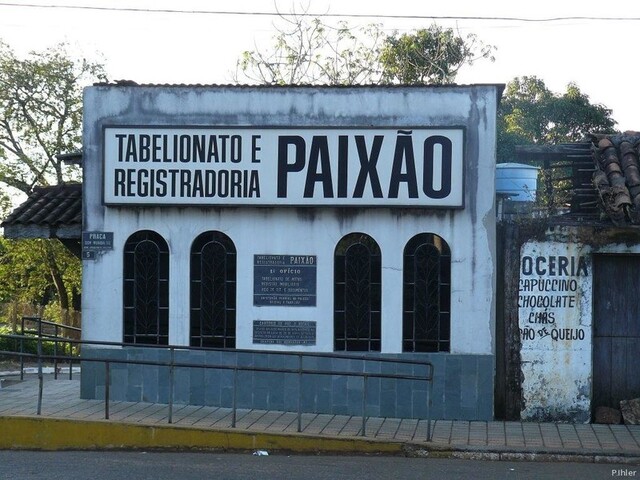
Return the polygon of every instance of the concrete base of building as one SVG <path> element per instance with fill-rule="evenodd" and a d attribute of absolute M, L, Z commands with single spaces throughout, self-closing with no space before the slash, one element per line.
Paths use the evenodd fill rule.
<path fill-rule="evenodd" d="M 117 401 L 169 403 L 171 391 L 175 403 L 224 407 L 232 407 L 235 398 L 237 408 L 289 411 L 298 411 L 298 401 L 303 412 L 342 415 L 362 415 L 364 378 L 355 376 L 306 374 L 300 377 L 295 373 L 276 373 L 260 371 L 238 371 L 236 379 L 230 366 L 298 370 L 298 357 L 265 352 L 207 351 L 174 351 L 175 364 L 220 365 L 220 369 L 208 368 L 174 367 L 172 388 L 170 368 L 150 365 L 135 365 L 117 362 L 132 361 L 170 363 L 170 350 L 162 348 L 85 349 L 83 359 L 111 360 L 109 398 Z M 367 382 L 365 407 L 367 416 L 406 418 L 487 421 L 493 419 L 493 385 L 494 357 L 490 355 L 425 354 L 367 354 L 367 360 L 320 357 L 305 357 L 302 368 L 310 371 L 387 373 L 392 374 L 427 375 L 425 366 L 376 362 L 376 358 L 391 358 L 432 362 L 434 368 L 430 413 L 427 409 L 428 382 L 370 377 Z M 82 363 L 81 399 L 105 399 L 105 366 L 103 362 L 86 361 Z"/>

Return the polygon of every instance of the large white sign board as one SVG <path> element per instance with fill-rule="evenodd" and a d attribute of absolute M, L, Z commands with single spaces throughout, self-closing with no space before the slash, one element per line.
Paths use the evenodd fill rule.
<path fill-rule="evenodd" d="M 119 127 L 104 127 L 104 203 L 115 205 L 216 205 L 400 206 L 463 208 L 464 128 L 320 128 L 168 127 Z"/>

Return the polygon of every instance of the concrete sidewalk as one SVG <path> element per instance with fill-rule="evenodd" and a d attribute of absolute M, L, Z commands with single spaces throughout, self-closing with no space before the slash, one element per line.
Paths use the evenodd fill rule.
<path fill-rule="evenodd" d="M 37 417 L 37 377 L 28 374 L 23 382 L 8 379 L 0 390 L 0 448 L 33 448 L 37 449 L 82 448 L 183 448 L 258 449 L 309 452 L 383 453 L 494 459 L 563 460 L 640 464 L 640 426 L 504 422 L 432 421 L 432 442 L 427 442 L 427 423 L 423 420 L 369 417 L 366 421 L 366 435 L 362 436 L 362 417 L 319 414 L 303 414 L 299 433 L 296 413 L 238 409 L 236 428 L 232 428 L 232 409 L 174 404 L 172 424 L 168 423 L 169 408 L 163 404 L 124 402 L 109 402 L 109 420 L 105 420 L 105 402 L 98 400 L 80 400 L 79 395 L 79 380 L 63 380 L 64 374 L 55 381 L 52 375 L 45 375 L 42 415 Z"/>

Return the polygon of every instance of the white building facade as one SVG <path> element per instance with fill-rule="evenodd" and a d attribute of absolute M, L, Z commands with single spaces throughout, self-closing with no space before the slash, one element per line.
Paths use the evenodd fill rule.
<path fill-rule="evenodd" d="M 86 89 L 84 108 L 84 183 L 83 340 L 119 342 L 216 348 L 219 356 L 239 350 L 259 351 L 364 352 L 368 355 L 400 355 L 431 360 L 435 367 L 433 414 L 440 418 L 488 419 L 492 417 L 496 275 L 494 187 L 496 110 L 502 88 L 498 85 L 423 87 L 221 87 L 99 85 Z M 123 399 L 163 401 L 163 383 L 123 368 L 111 393 Z M 420 416 L 421 409 L 397 387 L 385 390 L 381 385 L 372 412 L 384 415 Z M 286 383 L 261 384 L 254 378 L 241 404 L 286 409 Z M 177 395 L 192 403 L 225 404 L 223 387 L 207 398 L 211 381 L 192 375 Z M 350 399 L 342 399 L 338 387 L 311 386 L 318 390 L 309 408 L 329 412 L 349 411 Z M 97 367 L 83 370 L 83 397 L 95 398 L 102 394 Z M 128 356 L 127 349 L 95 349 L 94 355 Z M 197 358 L 205 362 L 207 353 L 198 352 Z"/>

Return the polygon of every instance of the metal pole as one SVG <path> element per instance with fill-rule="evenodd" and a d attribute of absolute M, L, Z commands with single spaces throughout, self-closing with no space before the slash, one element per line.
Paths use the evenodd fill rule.
<path fill-rule="evenodd" d="M 109 406 L 110 386 L 110 362 L 105 361 L 105 419 L 109 420 Z"/>
<path fill-rule="evenodd" d="M 57 380 L 58 376 L 58 361 L 57 359 L 58 353 L 57 349 L 58 345 L 57 337 L 58 339 L 58 325 L 55 325 L 54 328 L 54 379 Z"/>
<path fill-rule="evenodd" d="M 42 356 L 42 325 L 43 324 L 39 323 L 38 332 L 37 352 L 38 362 L 38 375 L 39 385 L 37 405 L 37 415 L 41 415 L 42 400 L 43 394 L 43 379 Z"/>
<path fill-rule="evenodd" d="M 236 404 L 237 378 L 237 372 L 238 372 L 236 367 L 234 367 L 233 389 L 232 412 L 232 428 L 236 428 Z"/>
<path fill-rule="evenodd" d="M 367 393 L 368 375 L 364 373 L 363 380 L 363 385 L 362 408 L 362 436 L 366 436 L 366 401 Z"/>
<path fill-rule="evenodd" d="M 172 418 L 174 390 L 174 349 L 172 346 L 170 349 L 170 360 L 169 383 L 169 404 L 168 423 L 172 425 Z"/>
<path fill-rule="evenodd" d="M 69 366 L 69 380 L 72 380 L 72 371 L 73 363 L 72 358 L 73 350 L 73 346 L 71 342 L 69 342 L 68 345 Z"/>
<path fill-rule="evenodd" d="M 73 358 L 74 352 L 74 344 L 75 346 L 75 350 L 78 354 L 79 353 L 79 349 L 80 343 L 75 344 L 71 341 L 69 341 L 69 346 L 70 366 L 70 371 L 69 378 L 71 381 L 72 377 Z M 77 340 L 81 341 L 83 339 L 79 338 Z"/>
<path fill-rule="evenodd" d="M 431 425 L 430 420 L 431 414 L 430 416 L 431 400 L 431 392 L 433 381 L 433 366 L 430 366 L 430 377 L 428 386 L 427 391 L 427 441 L 431 441 Z"/>
<path fill-rule="evenodd" d="M 21 334 L 20 345 L 20 380 L 23 381 L 24 379 L 24 324 L 24 317 L 22 317 L 21 320 L 21 329 L 20 336 Z"/>
<path fill-rule="evenodd" d="M 298 367 L 298 401 L 297 424 L 297 431 L 300 432 L 302 431 L 301 412 L 301 395 L 302 389 L 301 385 L 302 379 L 302 354 L 298 354 L 298 360 L 299 358 Z"/>

